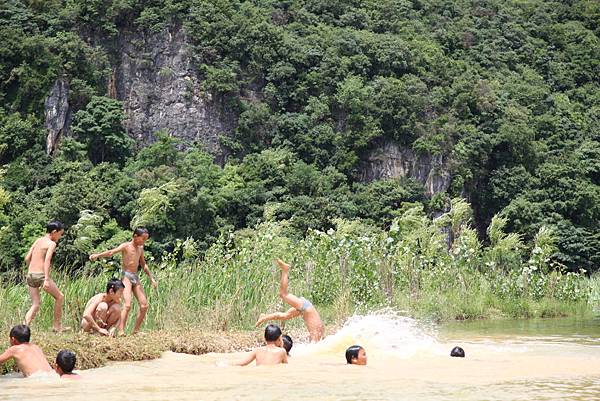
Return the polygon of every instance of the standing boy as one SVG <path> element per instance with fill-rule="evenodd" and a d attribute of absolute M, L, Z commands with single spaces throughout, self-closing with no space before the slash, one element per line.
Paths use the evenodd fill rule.
<path fill-rule="evenodd" d="M 132 292 L 139 304 L 140 308 L 134 327 L 133 334 L 138 333 L 148 308 L 148 302 L 138 275 L 138 270 L 140 265 L 150 279 L 153 287 L 157 289 L 157 283 L 149 270 L 144 258 L 144 243 L 148 240 L 149 236 L 147 229 L 143 228 L 136 228 L 133 233 L 133 237 L 131 241 L 123 243 L 112 250 L 90 255 L 89 260 L 94 261 L 99 258 L 110 257 L 117 253 L 121 253 L 123 266 L 122 279 L 125 288 L 123 293 L 124 303 L 118 328 L 120 336 L 125 334 L 125 327 L 131 307 Z"/>
<path fill-rule="evenodd" d="M 29 326 L 40 309 L 40 287 L 52 296 L 55 300 L 53 324 L 53 330 L 57 332 L 62 331 L 61 321 L 64 296 L 50 277 L 50 273 L 52 261 L 52 257 L 55 251 L 58 241 L 62 236 L 64 232 L 64 225 L 58 221 L 53 221 L 47 224 L 47 231 L 46 235 L 36 240 L 33 244 L 25 257 L 25 261 L 28 267 L 28 273 L 26 280 L 32 301 L 32 305 L 25 317 L 25 323 Z"/>
<path fill-rule="evenodd" d="M 288 320 L 301 315 L 308 330 L 311 342 L 317 342 L 322 339 L 324 329 L 320 316 L 318 312 L 311 302 L 304 298 L 300 298 L 288 292 L 289 272 L 290 266 L 282 261 L 280 258 L 275 261 L 281 269 L 280 288 L 280 296 L 286 303 L 292 307 L 286 313 L 278 312 L 267 314 L 261 314 L 256 323 L 256 327 L 269 320 Z"/>
<path fill-rule="evenodd" d="M 92 333 L 95 332 L 101 335 L 113 336 L 115 330 L 118 326 L 121 316 L 121 300 L 125 286 L 121 280 L 111 279 L 107 284 L 106 289 L 106 293 L 101 293 L 97 294 L 90 299 L 86 305 L 81 323 L 81 328 L 86 332 Z"/>
<path fill-rule="evenodd" d="M 52 370 L 42 350 L 37 345 L 29 343 L 31 333 L 29 327 L 25 325 L 17 325 L 12 328 L 9 335 L 11 346 L 2 354 L 0 354 L 0 364 L 12 359 L 14 359 L 21 373 L 26 377 L 38 372 L 51 372 Z"/>

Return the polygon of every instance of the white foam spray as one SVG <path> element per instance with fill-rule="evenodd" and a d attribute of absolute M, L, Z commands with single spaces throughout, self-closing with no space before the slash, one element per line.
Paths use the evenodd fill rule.
<path fill-rule="evenodd" d="M 355 315 L 348 319 L 339 331 L 316 344 L 300 344 L 294 346 L 293 355 L 326 354 L 343 354 L 348 347 L 355 344 L 363 346 L 367 351 L 367 355 L 380 356 L 389 356 L 401 358 L 409 358 L 418 352 L 426 350 L 431 351 L 438 348 L 438 344 L 432 329 L 414 319 L 403 316 L 397 312 L 387 309 L 365 315 Z"/>

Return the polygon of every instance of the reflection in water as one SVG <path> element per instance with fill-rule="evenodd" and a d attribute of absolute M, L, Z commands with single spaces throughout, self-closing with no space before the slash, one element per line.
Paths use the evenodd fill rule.
<path fill-rule="evenodd" d="M 523 322 L 478 322 L 474 324 L 451 324 L 437 329 L 425 326 L 412 319 L 388 313 L 380 313 L 366 316 L 355 316 L 337 333 L 314 345 L 294 345 L 289 365 L 272 367 L 215 367 L 216 361 L 238 359 L 242 354 L 209 354 L 200 356 L 166 353 L 160 360 L 132 363 L 118 363 L 104 368 L 81 372 L 83 381 L 69 382 L 49 377 L 30 379 L 0 378 L 0 400 L 108 400 L 112 399 L 147 400 L 531 400 L 600 400 L 600 324 L 594 320 L 582 331 L 579 323 L 565 320 L 548 320 L 535 322 L 529 329 L 520 326 Z M 346 366 L 343 354 L 347 347 L 356 343 L 364 345 L 369 357 L 369 367 Z M 449 351 L 455 345 L 462 345 L 466 352 L 467 358 L 449 358 Z"/>

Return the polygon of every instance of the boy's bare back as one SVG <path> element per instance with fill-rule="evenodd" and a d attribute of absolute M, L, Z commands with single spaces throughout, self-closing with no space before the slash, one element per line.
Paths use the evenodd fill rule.
<path fill-rule="evenodd" d="M 287 355 L 286 351 L 282 348 L 274 345 L 266 345 L 255 350 L 256 354 L 256 365 L 275 365 L 283 363 L 288 363 L 287 359 Z"/>
<path fill-rule="evenodd" d="M 29 343 L 22 343 L 24 344 L 15 345 L 9 348 L 16 363 L 19 369 L 26 378 L 36 372 L 50 372 L 52 370 L 42 350 L 37 345 Z"/>
<path fill-rule="evenodd" d="M 46 235 L 36 240 L 31 247 L 28 256 L 28 261 L 29 273 L 44 273 L 44 263 L 46 259 L 48 252 L 51 251 L 50 258 L 56 248 L 56 243 L 50 239 Z"/>

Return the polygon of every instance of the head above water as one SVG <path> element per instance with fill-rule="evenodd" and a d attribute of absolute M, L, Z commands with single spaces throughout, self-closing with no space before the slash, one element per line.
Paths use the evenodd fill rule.
<path fill-rule="evenodd" d="M 149 233 L 147 229 L 143 227 L 138 227 L 134 229 L 133 234 L 133 242 L 137 245 L 143 245 L 145 242 L 149 237 Z"/>
<path fill-rule="evenodd" d="M 367 359 L 366 352 L 364 348 L 358 345 L 353 345 L 346 350 L 345 357 L 348 364 L 363 365 L 363 366 L 367 364 Z"/>
<path fill-rule="evenodd" d="M 56 359 L 57 373 L 61 374 L 71 374 L 76 364 L 76 354 L 69 350 L 62 350 L 58 352 Z"/>
<path fill-rule="evenodd" d="M 25 325 L 17 325 L 12 328 L 9 335 L 12 345 L 16 345 L 24 343 L 28 343 L 30 340 L 31 332 L 29 326 Z"/>
<path fill-rule="evenodd" d="M 50 236 L 53 241 L 56 241 L 60 239 L 64 233 L 64 224 L 59 221 L 52 221 L 48 223 L 46 228 L 47 232 Z"/>
<path fill-rule="evenodd" d="M 463 349 L 461 347 L 457 346 L 451 350 L 450 356 L 453 357 L 465 357 L 465 353 Z"/>
<path fill-rule="evenodd" d="M 279 326 L 272 324 L 270 324 L 266 326 L 264 335 L 266 343 L 271 343 L 275 342 L 280 339 L 280 338 L 282 334 L 281 330 Z"/>
<path fill-rule="evenodd" d="M 285 334 L 287 335 L 282 335 L 281 340 L 282 338 L 282 343 L 283 347 L 288 355 L 290 351 L 293 346 L 293 342 L 292 338 L 289 335 Z"/>
<path fill-rule="evenodd" d="M 106 293 L 108 294 L 112 293 L 116 294 L 120 289 L 124 289 L 125 287 L 122 281 L 118 279 L 113 278 L 108 281 L 106 288 Z"/>

